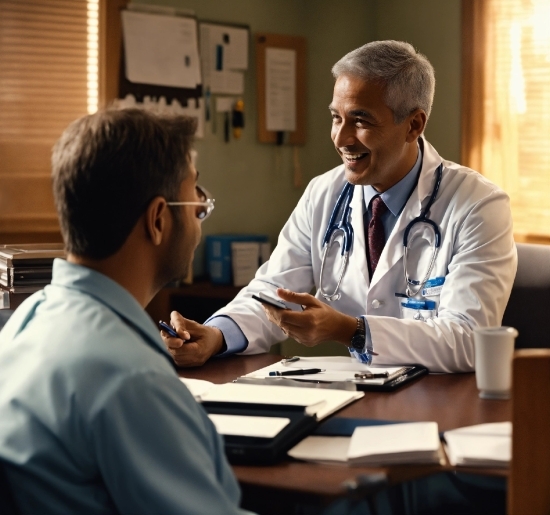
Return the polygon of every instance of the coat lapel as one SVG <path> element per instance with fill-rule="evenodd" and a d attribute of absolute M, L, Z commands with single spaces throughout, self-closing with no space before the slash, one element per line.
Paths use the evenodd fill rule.
<path fill-rule="evenodd" d="M 363 188 L 360 186 L 355 186 L 353 197 L 351 203 L 351 224 L 354 232 L 353 243 L 353 247 L 350 259 L 361 274 L 368 285 L 370 281 L 369 278 L 366 256 L 366 248 L 364 224 L 363 210 L 364 206 L 363 193 Z"/>

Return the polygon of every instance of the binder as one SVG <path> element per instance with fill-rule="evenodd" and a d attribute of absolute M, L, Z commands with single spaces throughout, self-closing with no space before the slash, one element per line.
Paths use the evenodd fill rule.
<path fill-rule="evenodd" d="M 274 438 L 266 438 L 231 435 L 222 435 L 227 459 L 234 464 L 273 464 L 285 456 L 287 451 L 312 432 L 319 425 L 315 415 L 308 415 L 302 406 L 249 404 L 235 403 L 204 402 L 202 404 L 208 414 L 241 415 L 255 417 L 289 418 L 290 422 Z"/>

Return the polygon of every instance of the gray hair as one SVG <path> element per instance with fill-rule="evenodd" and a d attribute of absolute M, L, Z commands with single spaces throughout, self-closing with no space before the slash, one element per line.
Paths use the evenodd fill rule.
<path fill-rule="evenodd" d="M 385 96 L 386 105 L 393 111 L 395 123 L 401 123 L 411 113 L 417 109 L 422 109 L 429 118 L 433 101 L 435 86 L 434 68 L 425 56 L 415 50 L 413 46 L 405 42 L 388 40 L 370 42 L 348 53 L 333 66 L 332 73 L 335 78 L 345 75 L 350 75 L 382 83 L 386 87 Z"/>

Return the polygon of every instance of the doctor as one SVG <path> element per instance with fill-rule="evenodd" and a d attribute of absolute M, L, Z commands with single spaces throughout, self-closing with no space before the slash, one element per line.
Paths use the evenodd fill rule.
<path fill-rule="evenodd" d="M 182 339 L 163 337 L 178 365 L 197 365 L 216 354 L 264 352 L 288 336 L 309 347 L 330 340 L 342 343 L 361 361 L 379 363 L 422 363 L 434 372 L 464 372 L 474 370 L 473 328 L 500 325 L 516 272 L 517 261 L 508 195 L 475 171 L 443 159 L 423 136 L 432 105 L 435 83 L 433 66 L 407 42 L 379 41 L 366 44 L 343 57 L 331 70 L 336 80 L 329 110 L 332 118 L 331 138 L 344 164 L 312 180 L 285 226 L 270 260 L 259 269 L 254 280 L 203 326 L 172 312 L 171 321 L 182 337 L 192 337 L 185 346 Z M 259 292 L 270 292 L 284 300 L 303 305 L 302 313 L 265 307 L 250 297 Z"/>

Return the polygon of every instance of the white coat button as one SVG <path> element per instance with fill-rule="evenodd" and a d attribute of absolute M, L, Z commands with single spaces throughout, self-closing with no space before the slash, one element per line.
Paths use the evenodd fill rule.
<path fill-rule="evenodd" d="M 377 299 L 374 299 L 371 304 L 371 305 L 373 309 L 377 309 L 383 305 L 384 303 L 384 302 Z"/>

